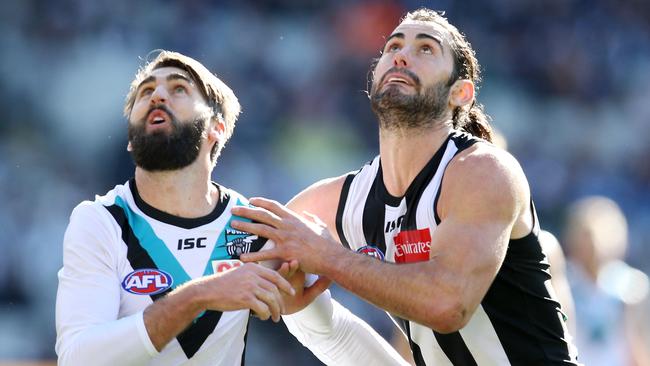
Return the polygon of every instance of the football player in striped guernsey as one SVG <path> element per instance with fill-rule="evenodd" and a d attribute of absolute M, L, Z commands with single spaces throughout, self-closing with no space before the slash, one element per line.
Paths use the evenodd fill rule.
<path fill-rule="evenodd" d="M 318 297 L 314 302 L 294 316 L 296 336 L 311 347 L 323 361 L 338 365 L 357 365 L 361 362 L 390 366 L 404 362 L 372 329 L 330 299 L 326 280 L 317 280 L 310 288 L 290 277 L 297 289 L 276 271 L 257 264 L 242 264 L 238 259 L 240 254 L 261 249 L 267 240 L 231 227 L 231 208 L 249 204 L 239 193 L 211 181 L 211 174 L 221 149 L 232 133 L 241 108 L 232 90 L 197 61 L 178 53 L 163 51 L 136 74 L 127 97 L 124 113 L 128 120 L 128 148 L 136 165 L 134 178 L 92 201 L 84 201 L 73 210 L 64 238 L 63 267 L 60 271 L 56 310 L 57 352 L 59 365 L 239 365 L 244 363 L 247 327 L 250 311 L 262 319 L 279 320 L 281 313 L 297 312 Z M 279 270 L 287 275 L 298 267 L 285 262 Z M 351 343 L 358 352 L 337 352 Z M 310 323 L 310 315 L 330 313 Z"/>
<path fill-rule="evenodd" d="M 379 120 L 380 155 L 355 172 L 316 183 L 299 194 L 285 207 L 273 201 L 259 198 L 250 201 L 256 208 L 236 207 L 232 212 L 258 222 L 234 222 L 233 227 L 270 238 L 277 244 L 272 250 L 243 255 L 244 261 L 273 259 L 298 260 L 303 271 L 328 277 L 343 287 L 388 312 L 408 337 L 414 360 L 419 365 L 577 365 L 577 354 L 567 330 L 564 314 L 551 285 L 548 262 L 539 241 L 539 226 L 526 177 L 514 157 L 490 143 L 491 129 L 476 96 L 480 69 L 474 51 L 463 35 L 438 12 L 423 8 L 408 14 L 387 38 L 381 55 L 373 69 L 370 99 L 372 108 Z M 313 224 L 314 216 L 322 220 L 322 225 Z"/>

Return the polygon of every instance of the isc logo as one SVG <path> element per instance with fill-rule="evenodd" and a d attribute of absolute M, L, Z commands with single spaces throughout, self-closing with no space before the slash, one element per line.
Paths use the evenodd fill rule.
<path fill-rule="evenodd" d="M 229 259 L 231 260 L 214 260 L 211 262 L 213 270 L 213 273 L 217 274 L 218 273 L 222 273 L 239 267 L 243 265 L 241 261 L 233 259 Z"/>
<path fill-rule="evenodd" d="M 183 250 L 197 248 L 206 248 L 206 244 L 203 242 L 208 239 L 205 237 L 200 237 L 198 238 L 193 238 L 179 239 L 178 242 L 177 246 L 177 250 Z"/>
<path fill-rule="evenodd" d="M 173 282 L 171 275 L 163 271 L 155 269 L 139 269 L 128 274 L 124 279 L 121 286 L 129 293 L 140 295 L 152 295 L 163 292 L 172 286 Z"/>
<path fill-rule="evenodd" d="M 385 233 L 388 233 L 393 231 L 401 227 L 402 222 L 405 216 L 406 215 L 400 215 L 396 220 L 388 221 L 386 222 Z"/>

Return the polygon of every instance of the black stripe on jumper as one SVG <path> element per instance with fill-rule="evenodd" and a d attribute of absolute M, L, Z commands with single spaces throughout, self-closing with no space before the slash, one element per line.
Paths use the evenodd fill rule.
<path fill-rule="evenodd" d="M 106 208 L 120 227 L 122 232 L 122 239 L 127 246 L 127 258 L 134 270 L 146 268 L 160 269 L 155 263 L 148 253 L 141 245 L 139 240 L 135 235 L 122 208 L 116 205 L 111 205 Z M 214 330 L 223 313 L 216 311 L 206 311 L 202 316 L 196 320 L 176 337 L 188 359 L 196 353 L 207 338 Z M 171 288 L 161 293 L 150 296 L 154 302 L 173 290 Z"/>

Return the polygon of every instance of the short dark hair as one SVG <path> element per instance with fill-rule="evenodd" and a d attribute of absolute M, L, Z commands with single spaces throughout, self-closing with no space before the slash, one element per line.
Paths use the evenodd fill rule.
<path fill-rule="evenodd" d="M 131 83 L 129 91 L 126 97 L 124 108 L 124 114 L 128 120 L 135 101 L 137 89 L 141 82 L 150 75 L 153 70 L 165 67 L 175 67 L 187 72 L 213 111 L 213 115 L 220 119 L 225 125 L 224 141 L 220 141 L 216 144 L 211 153 L 211 158 L 214 160 L 233 132 L 236 121 L 241 111 L 241 107 L 233 91 L 215 75 L 199 62 L 187 56 L 174 51 L 161 50 L 155 58 L 147 63 L 139 69 Z"/>
<path fill-rule="evenodd" d="M 481 78 L 481 70 L 473 48 L 469 42 L 461 32 L 445 18 L 444 13 L 423 7 L 408 13 L 401 19 L 401 22 L 408 20 L 416 21 L 433 22 L 438 24 L 448 31 L 451 37 L 450 45 L 453 53 L 454 63 L 454 67 L 448 85 L 452 85 L 455 81 L 463 79 L 469 80 L 473 82 L 477 91 Z M 484 111 L 482 105 L 476 102 L 476 96 L 469 107 L 456 107 L 453 112 L 453 127 L 470 133 L 475 136 L 491 141 L 492 139 L 492 129 L 489 122 L 490 118 Z"/>

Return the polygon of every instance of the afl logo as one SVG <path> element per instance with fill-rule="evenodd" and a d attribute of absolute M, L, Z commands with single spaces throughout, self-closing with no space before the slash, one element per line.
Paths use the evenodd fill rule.
<path fill-rule="evenodd" d="M 152 295 L 160 293 L 166 290 L 172 286 L 173 282 L 171 275 L 163 271 L 156 269 L 139 269 L 132 272 L 125 277 L 122 283 L 122 286 L 127 292 L 138 295 Z"/>
<path fill-rule="evenodd" d="M 359 253 L 361 253 L 375 258 L 381 261 L 385 260 L 384 259 L 384 255 L 382 251 L 378 248 L 375 246 L 364 246 L 356 250 Z"/>

